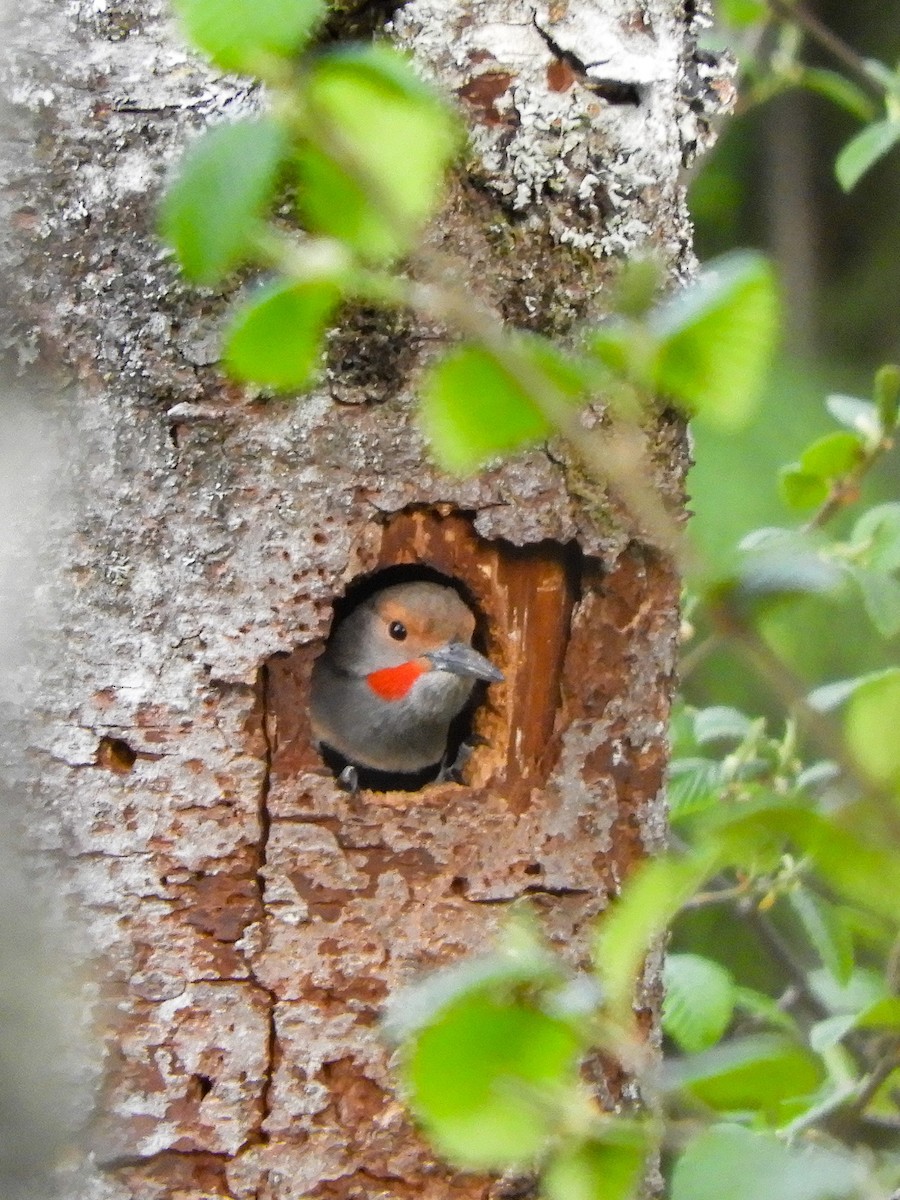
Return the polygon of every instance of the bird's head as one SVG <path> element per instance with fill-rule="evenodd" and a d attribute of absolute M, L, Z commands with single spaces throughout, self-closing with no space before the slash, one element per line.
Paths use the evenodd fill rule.
<path fill-rule="evenodd" d="M 478 679 L 490 682 L 502 681 L 503 675 L 488 659 L 473 649 L 471 643 L 475 627 L 475 616 L 453 588 L 426 581 L 417 581 L 384 588 L 359 605 L 339 626 L 334 636 L 331 652 L 334 665 L 349 674 L 365 677 L 374 693 L 387 701 L 401 699 L 422 675 L 431 672 L 445 672 L 472 682 Z"/>

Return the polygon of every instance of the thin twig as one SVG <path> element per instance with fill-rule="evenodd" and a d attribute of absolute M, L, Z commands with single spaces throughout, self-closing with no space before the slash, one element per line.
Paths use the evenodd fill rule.
<path fill-rule="evenodd" d="M 682 654 L 679 664 L 679 677 L 682 684 L 702 663 L 707 657 L 722 645 L 723 639 L 719 633 L 714 632 Z"/>
<path fill-rule="evenodd" d="M 883 100 L 885 95 L 885 87 L 869 67 L 865 59 L 831 30 L 817 17 L 802 5 L 791 0 L 766 0 L 769 8 L 777 17 L 800 27 L 808 36 L 857 77 L 870 93 Z"/>
<path fill-rule="evenodd" d="M 710 618 L 722 637 L 735 646 L 786 708 L 796 714 L 797 720 L 828 758 L 834 761 L 861 794 L 873 796 L 877 791 L 869 778 L 863 775 L 857 763 L 847 750 L 841 726 L 827 713 L 813 707 L 808 701 L 806 684 L 770 647 L 726 595 L 709 603 Z"/>
<path fill-rule="evenodd" d="M 874 445 L 866 449 L 862 458 L 855 468 L 833 484 L 827 497 L 802 527 L 802 532 L 809 532 L 821 528 L 839 512 L 852 503 L 858 501 L 860 488 L 865 477 L 882 457 L 893 448 L 893 440 L 884 436 Z"/>

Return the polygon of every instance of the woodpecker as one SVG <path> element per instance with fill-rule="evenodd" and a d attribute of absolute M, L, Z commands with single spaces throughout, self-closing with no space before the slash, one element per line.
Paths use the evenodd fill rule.
<path fill-rule="evenodd" d="M 313 668 L 311 683 L 311 720 L 315 740 L 349 762 L 339 779 L 354 791 L 357 785 L 357 767 L 395 774 L 411 775 L 445 764 L 449 727 L 454 717 L 463 709 L 477 680 L 497 683 L 505 678 L 498 669 L 471 646 L 475 616 L 453 588 L 431 582 L 419 581 L 385 587 L 358 605 L 340 622 Z"/>

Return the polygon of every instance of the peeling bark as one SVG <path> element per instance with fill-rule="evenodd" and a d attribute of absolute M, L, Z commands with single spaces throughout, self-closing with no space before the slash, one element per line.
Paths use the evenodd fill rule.
<path fill-rule="evenodd" d="M 531 894 L 552 939 L 575 961 L 584 953 L 583 931 L 633 865 L 663 839 L 662 784 L 677 621 L 677 580 L 596 486 L 543 447 L 461 482 L 432 466 L 412 419 L 417 382 L 440 332 L 409 319 L 357 310 L 334 336 L 322 385 L 298 402 L 266 401 L 220 379 L 214 363 L 226 297 L 185 289 L 153 236 L 153 211 L 163 175 L 193 128 L 255 106 L 255 94 L 240 80 L 215 78 L 182 49 L 159 0 L 30 0 L 10 36 L 5 68 L 18 117 L 8 154 L 6 202 L 17 237 L 6 254 L 18 297 L 2 337 L 57 385 L 75 504 L 55 513 L 54 632 L 40 679 L 31 829 L 36 846 L 68 863 L 62 879 L 88 924 L 108 1049 L 106 1084 L 79 1195 L 100 1198 L 479 1197 L 511 1195 L 513 1186 L 449 1172 L 414 1135 L 394 1094 L 376 1020 L 385 997 L 400 983 L 488 944 L 512 899 Z M 411 0 L 394 14 L 390 32 L 464 109 L 473 128 L 469 156 L 429 237 L 485 301 L 514 324 L 565 338 L 577 322 L 603 314 L 604 292 L 625 256 L 655 248 L 676 280 L 693 270 L 680 169 L 704 141 L 729 84 L 695 49 L 693 18 L 675 0 L 569 0 L 536 7 L 517 0 Z M 459 578 L 480 608 L 487 647 L 509 680 L 476 714 L 479 744 L 460 784 L 433 784 L 418 792 L 343 794 L 309 743 L 306 697 L 310 665 L 325 643 L 335 598 L 369 572 L 416 561 Z M 682 426 L 664 414 L 654 434 L 654 480 L 677 504 L 687 459 Z M 352 4 L 334 22 L 376 22 L 384 8 Z M 630 1081 L 611 1077 L 603 1085 L 610 1106 L 632 1101 Z M 651 976 L 643 1001 L 652 1037 L 659 979 Z"/>

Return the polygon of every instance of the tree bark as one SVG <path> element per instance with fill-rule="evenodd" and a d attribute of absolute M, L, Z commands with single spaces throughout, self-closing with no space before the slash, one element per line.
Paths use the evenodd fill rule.
<path fill-rule="evenodd" d="M 416 385 L 444 332 L 408 318 L 354 310 L 333 338 L 322 385 L 297 401 L 266 400 L 224 381 L 215 367 L 225 296 L 185 288 L 153 234 L 161 179 L 194 128 L 255 106 L 258 98 L 243 80 L 216 78 L 184 50 L 160 0 L 32 0 L 8 37 L 7 70 L 18 117 L 7 156 L 16 303 L 8 338 L 65 400 L 57 409 L 73 503 L 54 509 L 54 626 L 39 679 L 30 831 L 84 917 L 93 955 L 97 1025 L 107 1044 L 106 1079 L 77 1191 L 86 1198 L 298 1200 L 302 1197 L 489 1197 L 506 1186 L 442 1167 L 412 1129 L 394 1093 L 377 1017 L 387 994 L 422 972 L 488 946 L 512 900 L 530 895 L 552 940 L 575 962 L 585 954 L 585 929 L 634 864 L 664 838 L 662 789 L 677 626 L 678 581 L 669 564 L 632 532 L 626 515 L 568 462 L 564 447 L 540 448 L 461 482 L 434 468 L 414 423 Z M 561 338 L 604 312 L 604 295 L 625 257 L 654 250 L 679 281 L 693 270 L 680 170 L 701 142 L 729 84 L 695 48 L 694 5 L 667 0 L 571 0 L 534 7 L 523 0 L 412 0 L 394 14 L 390 33 L 462 107 L 472 126 L 468 157 L 428 238 L 480 298 L 513 324 Z M 306 704 L 309 670 L 327 635 L 334 601 L 374 572 L 418 563 L 458 579 L 478 606 L 484 647 L 507 674 L 474 718 L 479 743 L 461 784 L 432 784 L 417 792 L 342 793 L 310 743 Z M 663 413 L 653 436 L 654 483 L 678 506 L 687 458 L 681 421 Z M 634 1098 L 629 1080 L 608 1076 L 601 1088 L 613 1108 Z M 651 977 L 641 1002 L 653 1037 L 659 979 Z M 372 19 L 373 5 L 350 5 L 334 29 Z"/>

